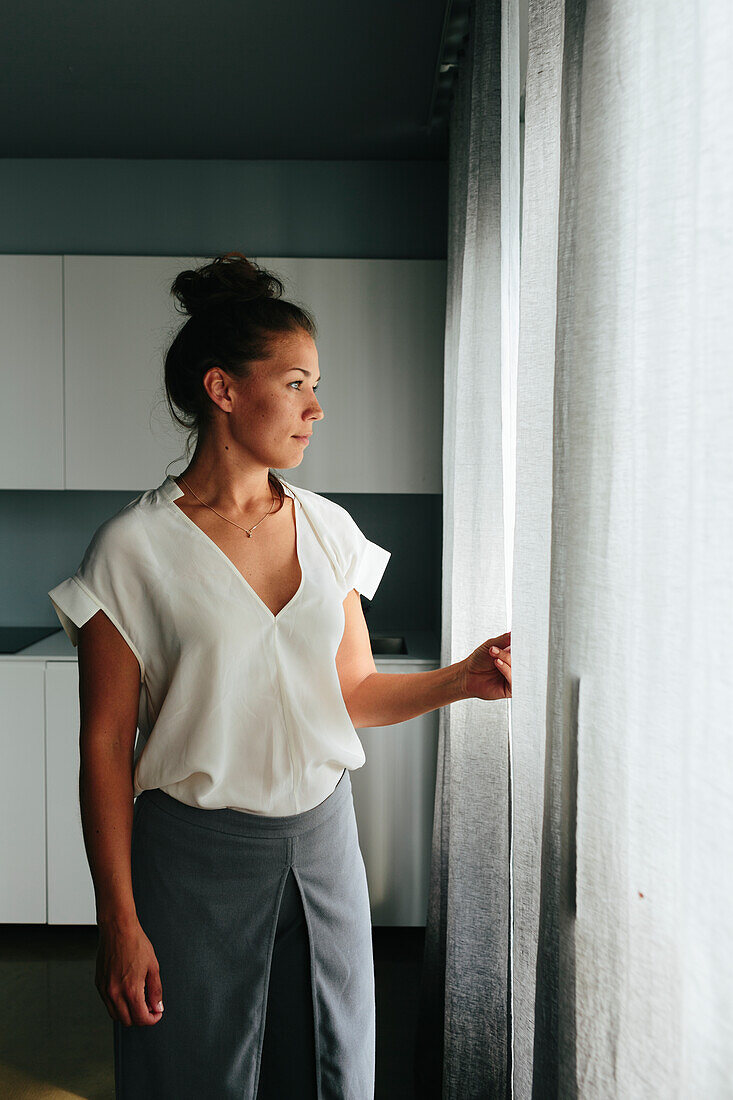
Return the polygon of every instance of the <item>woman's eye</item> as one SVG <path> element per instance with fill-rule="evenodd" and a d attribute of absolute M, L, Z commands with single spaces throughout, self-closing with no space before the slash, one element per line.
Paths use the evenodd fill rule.
<path fill-rule="evenodd" d="M 296 385 L 300 386 L 304 380 L 300 379 L 302 380 L 296 380 L 288 384 L 288 385 L 293 386 L 291 385 Z M 316 384 L 313 388 L 315 393 L 315 391 L 319 388 L 320 383 L 316 383 Z"/>

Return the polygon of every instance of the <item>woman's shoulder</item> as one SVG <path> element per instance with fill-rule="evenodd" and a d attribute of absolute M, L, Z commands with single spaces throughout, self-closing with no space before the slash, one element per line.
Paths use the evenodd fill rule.
<path fill-rule="evenodd" d="M 339 504 L 315 492 L 292 487 L 287 487 L 302 497 L 303 506 L 318 529 L 318 534 L 322 544 L 335 564 L 335 571 L 347 593 L 352 587 L 372 599 L 392 553 L 368 539 L 349 512 Z"/>
<path fill-rule="evenodd" d="M 315 529 L 325 549 L 336 558 L 341 571 L 345 570 L 347 560 L 364 538 L 358 526 L 348 510 L 336 502 L 317 492 L 292 485 L 286 481 L 287 486 L 299 499 L 312 525 Z"/>
<path fill-rule="evenodd" d="M 279 479 L 300 499 L 304 506 L 309 509 L 317 516 L 339 526 L 347 525 L 353 521 L 348 511 L 336 502 L 323 495 L 312 490 L 293 485 L 284 478 Z"/>
<path fill-rule="evenodd" d="M 101 557 L 112 557 L 120 564 L 124 561 L 127 555 L 134 556 L 144 547 L 150 535 L 149 523 L 151 516 L 151 509 L 144 507 L 150 492 L 145 492 L 140 494 L 102 522 L 96 529 L 91 537 L 84 556 L 86 562 Z"/>

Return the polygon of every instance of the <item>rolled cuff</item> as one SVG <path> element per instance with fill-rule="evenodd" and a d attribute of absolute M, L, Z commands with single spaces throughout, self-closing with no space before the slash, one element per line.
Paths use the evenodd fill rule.
<path fill-rule="evenodd" d="M 351 587 L 355 588 L 367 598 L 372 599 L 380 583 L 392 553 L 372 541 L 366 540 L 358 565 L 352 577 Z"/>
<path fill-rule="evenodd" d="M 139 664 L 141 682 L 144 678 L 145 669 L 143 660 L 137 648 L 116 617 L 102 601 L 97 597 L 76 577 L 71 576 L 47 592 L 62 626 L 74 647 L 78 647 L 78 629 L 82 626 L 99 610 L 103 610 L 125 641 L 135 656 Z"/>

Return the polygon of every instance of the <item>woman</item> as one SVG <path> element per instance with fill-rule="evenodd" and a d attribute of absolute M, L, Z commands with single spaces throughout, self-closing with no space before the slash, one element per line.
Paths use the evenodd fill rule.
<path fill-rule="evenodd" d="M 282 299 L 282 283 L 237 252 L 178 275 L 171 290 L 189 315 L 166 354 L 164 383 L 172 415 L 196 435 L 195 454 L 183 473 L 138 496 L 96 531 L 77 572 L 49 592 L 64 629 L 79 649 L 81 729 L 80 803 L 86 847 L 95 888 L 99 937 L 96 984 L 113 1022 L 116 1095 L 127 1100 L 206 1098 L 371 1100 L 374 1092 L 375 999 L 369 896 L 357 833 L 349 773 L 366 759 L 354 727 L 394 724 L 462 698 L 500 699 L 511 695 L 510 634 L 486 641 L 465 660 L 433 672 L 377 674 L 358 593 L 373 597 L 391 553 L 366 539 L 347 511 L 325 497 L 290 485 L 271 470 L 297 466 L 322 412 L 314 321 L 304 309 Z"/>

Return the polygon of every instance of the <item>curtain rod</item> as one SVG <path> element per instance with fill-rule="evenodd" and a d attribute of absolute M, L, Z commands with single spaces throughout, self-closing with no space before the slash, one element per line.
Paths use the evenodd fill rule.
<path fill-rule="evenodd" d="M 471 0 L 446 0 L 441 37 L 436 62 L 428 117 L 425 129 L 430 132 L 437 120 L 443 121 L 448 115 L 452 98 L 453 88 L 469 32 Z"/>

